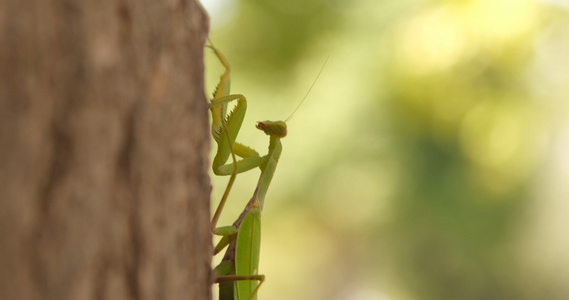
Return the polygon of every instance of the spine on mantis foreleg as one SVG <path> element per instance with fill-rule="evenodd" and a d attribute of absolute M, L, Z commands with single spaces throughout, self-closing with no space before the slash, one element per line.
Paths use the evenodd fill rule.
<path fill-rule="evenodd" d="M 210 108 L 212 116 L 212 135 L 218 145 L 216 154 L 213 163 L 213 170 L 215 175 L 230 175 L 235 172 L 233 164 L 226 164 L 231 152 L 236 155 L 242 158 L 237 164 L 237 173 L 244 172 L 257 167 L 261 162 L 261 158 L 256 151 L 235 141 L 241 126 L 246 112 L 247 104 L 246 98 L 240 94 L 230 94 L 230 66 L 227 60 L 219 50 L 212 46 L 207 46 L 212 49 L 222 64 L 225 68 L 224 72 L 220 77 L 219 82 L 214 91 L 213 98 L 210 103 Z M 231 112 L 227 113 L 229 102 L 237 101 Z M 229 136 L 229 139 L 225 138 L 225 135 Z"/>

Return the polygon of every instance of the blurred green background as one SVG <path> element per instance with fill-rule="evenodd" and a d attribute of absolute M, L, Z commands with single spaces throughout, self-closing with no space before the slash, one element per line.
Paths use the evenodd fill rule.
<path fill-rule="evenodd" d="M 284 120 L 303 98 L 328 55 L 329 61 L 309 96 L 289 123 L 289 134 L 283 141 L 283 153 L 267 197 L 264 213 L 260 272 L 268 278 L 259 292 L 259 299 L 437 300 L 450 299 L 569 299 L 569 50 L 569 1 L 483 0 L 462 1 L 286 0 L 201 0 L 211 18 L 211 41 L 225 54 L 232 66 L 232 91 L 248 97 L 248 111 L 238 140 L 265 154 L 269 139 L 253 127 L 257 120 Z M 257 170 L 239 175 L 219 225 L 231 224 L 252 195 L 259 174 Z M 209 50 L 206 55 L 207 91 L 212 91 L 223 69 Z M 212 176 L 214 209 L 229 178 Z"/>

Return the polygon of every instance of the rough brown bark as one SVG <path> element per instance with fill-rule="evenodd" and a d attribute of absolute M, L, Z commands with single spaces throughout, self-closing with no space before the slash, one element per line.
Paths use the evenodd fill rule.
<path fill-rule="evenodd" d="M 88 1 L 4 0 L 0 5 L 0 299 L 71 299 L 210 299 L 210 280 L 211 238 L 209 231 L 209 181 L 207 173 L 208 135 L 206 99 L 203 90 L 203 49 L 208 29 L 207 17 L 196 0 Z"/>

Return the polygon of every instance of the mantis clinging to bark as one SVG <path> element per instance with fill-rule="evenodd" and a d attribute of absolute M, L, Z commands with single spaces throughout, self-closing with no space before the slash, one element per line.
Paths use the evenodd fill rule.
<path fill-rule="evenodd" d="M 214 256 L 227 246 L 227 250 L 221 262 L 214 270 L 214 283 L 220 283 L 219 300 L 253 300 L 257 298 L 256 294 L 265 277 L 258 274 L 260 247 L 261 213 L 267 191 L 272 179 L 282 151 L 281 139 L 287 135 L 287 126 L 285 121 L 263 121 L 257 123 L 256 128 L 261 130 L 270 137 L 268 154 L 262 157 L 254 150 L 235 141 L 245 115 L 247 102 L 245 96 L 238 94 L 230 94 L 230 66 L 225 57 L 213 46 L 209 46 L 223 65 L 225 69 L 215 90 L 209 106 L 212 113 L 212 134 L 217 144 L 217 152 L 212 165 L 214 175 L 230 175 L 230 179 L 220 202 L 214 214 L 211 224 L 213 233 L 223 237 L 214 249 Z M 237 174 L 259 167 L 261 172 L 256 188 L 252 197 L 241 214 L 232 226 L 216 227 L 220 215 Z M 233 101 L 238 101 L 231 112 L 227 114 L 228 104 Z M 226 163 L 231 155 L 232 163 Z M 236 156 L 242 157 L 238 161 Z M 304 101 L 306 95 L 299 105 Z"/>

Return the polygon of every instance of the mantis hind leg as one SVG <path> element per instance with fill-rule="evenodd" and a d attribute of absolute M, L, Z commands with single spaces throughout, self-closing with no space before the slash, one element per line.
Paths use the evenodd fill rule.
<path fill-rule="evenodd" d="M 257 300 L 257 293 L 262 284 L 265 280 L 265 275 L 252 275 L 248 276 L 232 275 L 226 275 L 215 278 L 215 283 L 220 283 L 220 300 L 230 299 L 232 300 L 236 299 L 243 300 Z M 253 290 L 250 295 L 239 295 L 239 291 L 235 296 L 235 288 L 234 286 L 237 281 L 258 281 L 257 286 Z M 231 285 L 221 286 L 227 283 L 232 283 Z"/>

